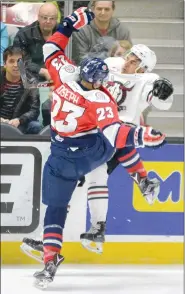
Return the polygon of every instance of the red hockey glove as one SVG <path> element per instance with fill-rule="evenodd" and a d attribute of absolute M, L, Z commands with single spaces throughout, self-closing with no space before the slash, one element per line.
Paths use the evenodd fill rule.
<path fill-rule="evenodd" d="M 148 126 L 146 127 L 143 126 L 135 128 L 134 137 L 134 143 L 136 148 L 141 147 L 141 148 L 146 147 L 155 149 L 160 147 L 166 144 L 165 135 L 163 134 L 159 131 L 153 129 L 152 127 Z"/>
<path fill-rule="evenodd" d="M 79 8 L 70 15 L 64 18 L 63 22 L 62 22 L 64 26 L 68 26 L 67 25 L 72 28 L 76 31 L 77 31 L 90 23 L 94 18 L 94 14 L 91 10 L 86 7 L 82 7 L 80 8 Z"/>

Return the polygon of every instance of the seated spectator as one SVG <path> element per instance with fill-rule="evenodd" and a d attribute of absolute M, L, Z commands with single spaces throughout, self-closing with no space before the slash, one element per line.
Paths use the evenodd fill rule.
<path fill-rule="evenodd" d="M 43 52 L 42 48 L 45 43 L 50 36 L 55 32 L 57 23 L 58 13 L 57 7 L 52 3 L 45 3 L 40 7 L 38 15 L 38 21 L 33 22 L 32 24 L 20 29 L 16 35 L 14 41 L 14 47 L 20 47 L 26 53 L 25 60 L 27 60 L 26 64 L 29 70 L 33 73 L 38 77 L 39 81 L 50 80 L 50 76 L 47 69 L 45 67 L 43 57 Z"/>
<path fill-rule="evenodd" d="M 1 93 L 0 96 L 0 121 L 7 123 L 15 127 L 20 129 L 23 133 L 28 134 L 35 134 L 39 133 L 41 129 L 41 124 L 37 121 L 40 111 L 40 102 L 38 89 L 33 89 L 25 90 L 23 86 L 17 64 L 18 59 L 23 58 L 23 54 L 22 49 L 11 46 L 5 50 L 3 55 L 4 65 L 4 69 L 1 71 L 0 76 Z"/>
<path fill-rule="evenodd" d="M 91 23 L 83 28 L 78 32 L 73 32 L 73 52 L 72 56 L 73 60 L 77 65 L 80 64 L 81 60 L 85 58 L 87 55 L 97 43 L 98 39 L 101 37 L 107 36 L 111 37 L 115 40 L 127 40 L 131 43 L 130 33 L 127 27 L 117 19 L 113 17 L 113 15 L 115 8 L 115 1 L 92 1 L 92 9 L 95 14 L 95 19 Z"/>
<path fill-rule="evenodd" d="M 7 29 L 6 23 L 5 25 L 3 22 L 0 22 L 1 36 L 0 49 L 1 47 L 1 55 L 0 59 L 1 57 L 0 63 L 1 61 L 1 66 L 3 66 L 3 53 L 4 51 L 8 46 L 9 39 Z"/>
<path fill-rule="evenodd" d="M 131 49 L 132 45 L 128 40 L 121 40 L 119 41 L 118 41 L 114 44 L 109 53 L 109 56 L 112 57 L 119 57 L 123 56 L 123 54 L 127 51 Z"/>

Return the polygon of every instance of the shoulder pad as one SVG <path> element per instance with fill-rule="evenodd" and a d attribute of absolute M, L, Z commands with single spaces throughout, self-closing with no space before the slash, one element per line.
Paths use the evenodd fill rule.
<path fill-rule="evenodd" d="M 59 71 L 59 74 L 63 83 L 69 82 L 72 81 L 77 81 L 79 77 L 79 71 L 77 67 L 71 64 L 66 64 L 62 66 Z"/>
<path fill-rule="evenodd" d="M 109 57 L 104 60 L 104 61 L 107 65 L 110 71 L 115 72 L 121 73 L 123 65 L 124 65 L 124 61 L 123 58 L 119 57 Z"/>
<path fill-rule="evenodd" d="M 86 99 L 92 102 L 101 103 L 106 103 L 110 102 L 110 98 L 107 94 L 102 91 L 98 90 L 92 90 L 90 91 L 84 91 L 83 95 L 85 99 Z"/>

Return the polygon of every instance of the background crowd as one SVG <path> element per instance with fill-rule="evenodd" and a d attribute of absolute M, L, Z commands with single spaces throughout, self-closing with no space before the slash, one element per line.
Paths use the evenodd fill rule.
<path fill-rule="evenodd" d="M 30 82 L 33 80 L 37 82 L 51 81 L 50 76 L 44 64 L 42 48 L 47 39 L 55 32 L 57 25 L 63 17 L 64 13 L 64 1 L 55 1 L 42 4 L 38 10 L 36 20 L 30 24 L 23 27 L 16 27 L 13 34 L 7 27 L 6 22 L 1 22 L 1 69 L 0 80 L 1 84 L 0 105 L 0 117 L 1 123 L 10 125 L 18 129 L 25 134 L 37 134 L 46 126 L 50 124 L 50 116 L 51 94 L 52 88 L 34 89 L 25 89 L 23 85 L 17 63 L 19 58 L 23 58 L 26 70 L 27 76 Z M 83 58 L 95 56 L 104 59 L 110 56 L 121 56 L 132 47 L 132 35 L 129 28 L 117 18 L 113 17 L 116 7 L 116 1 L 92 1 L 89 5 L 89 1 L 75 1 L 73 7 L 75 9 L 81 6 L 91 5 L 95 14 L 95 18 L 90 25 L 85 27 L 78 32 L 73 33 L 72 42 L 72 56 L 70 56 L 75 64 L 78 66 Z M 144 118 L 146 122 L 146 112 Z"/>

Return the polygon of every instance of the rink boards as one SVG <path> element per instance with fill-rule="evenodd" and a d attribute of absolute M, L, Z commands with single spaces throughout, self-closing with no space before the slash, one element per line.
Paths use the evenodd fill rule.
<path fill-rule="evenodd" d="M 109 189 L 110 193 L 109 208 L 107 223 L 106 242 L 104 246 L 104 253 L 100 255 L 88 252 L 82 248 L 79 239 L 80 234 L 89 228 L 89 213 L 87 207 L 86 184 L 81 188 L 77 188 L 72 198 L 70 210 L 64 232 L 64 240 L 63 253 L 68 263 L 106 263 L 115 264 L 119 263 L 136 264 L 170 264 L 183 263 L 184 207 L 183 195 L 184 189 L 184 176 L 183 172 L 184 160 L 183 154 L 184 150 L 184 144 L 169 144 L 158 150 L 154 151 L 145 149 L 140 152 L 151 177 L 157 177 L 161 182 L 161 188 L 158 200 L 151 207 L 145 202 L 138 189 L 122 167 L 118 167 L 109 178 Z M 45 208 L 41 203 L 41 174 L 44 163 L 49 153 L 49 141 L 33 141 L 2 142 L 1 151 L 1 253 L 2 263 L 28 264 L 35 263 L 18 249 L 24 236 L 40 239 Z"/>

